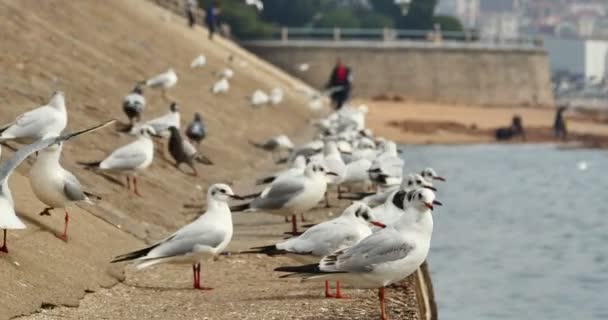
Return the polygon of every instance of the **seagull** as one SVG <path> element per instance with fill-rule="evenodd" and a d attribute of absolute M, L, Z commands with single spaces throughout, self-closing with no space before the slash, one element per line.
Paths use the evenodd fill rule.
<path fill-rule="evenodd" d="M 180 229 L 168 237 L 145 248 L 115 257 L 111 262 L 114 263 L 124 261 L 135 260 L 137 269 L 141 269 L 161 263 L 192 264 L 193 274 L 193 288 L 201 290 L 209 290 L 213 288 L 201 287 L 200 280 L 201 261 L 210 259 L 218 255 L 224 250 L 231 240 L 233 232 L 232 214 L 227 203 L 229 199 L 240 199 L 229 186 L 222 184 L 214 184 L 207 191 L 207 211 L 194 221 Z"/>
<path fill-rule="evenodd" d="M 269 100 L 272 105 L 276 105 L 280 104 L 283 100 L 284 96 L 283 90 L 280 88 L 275 88 L 270 91 Z"/>
<path fill-rule="evenodd" d="M 407 195 L 410 192 L 417 189 L 424 188 L 434 191 L 437 191 L 432 185 L 418 174 L 409 174 L 402 182 L 398 189 L 386 192 L 385 194 L 384 202 L 380 205 L 373 208 L 374 215 L 380 219 L 388 225 L 397 220 L 402 213 L 406 208 L 403 207 L 403 200 Z M 380 201 L 382 197 L 381 196 L 375 201 Z"/>
<path fill-rule="evenodd" d="M 250 98 L 250 102 L 254 107 L 264 105 L 270 103 L 270 97 L 263 91 L 258 89 L 254 91 Z"/>
<path fill-rule="evenodd" d="M 64 219 L 64 230 L 62 234 L 58 234 L 57 237 L 67 242 L 67 232 L 69 220 L 69 213 L 67 208 L 71 203 L 82 201 L 92 204 L 90 197 L 95 197 L 91 193 L 84 191 L 78 179 L 70 172 L 66 170 L 60 165 L 59 161 L 61 154 L 62 144 L 58 143 L 40 151 L 36 160 L 30 171 L 29 179 L 35 196 L 43 203 L 48 206 L 40 215 L 50 215 L 50 210 L 58 208 L 63 208 L 65 212 Z"/>
<path fill-rule="evenodd" d="M 384 204 L 390 198 L 390 203 L 395 193 L 400 190 L 407 192 L 417 188 L 427 188 L 436 191 L 432 184 L 426 181 L 423 177 L 418 174 L 408 174 L 402 181 L 400 186 L 379 187 L 378 191 L 375 193 L 361 193 L 351 198 L 342 197 L 344 199 L 359 200 L 371 206 L 378 206 Z"/>
<path fill-rule="evenodd" d="M 222 77 L 221 79 L 214 83 L 211 89 L 212 93 L 217 94 L 222 93 L 226 93 L 229 91 L 230 85 L 227 77 Z"/>
<path fill-rule="evenodd" d="M 336 175 L 332 172 L 328 172 L 321 163 L 312 162 L 307 165 L 303 175 L 284 179 L 274 182 L 252 201 L 244 204 L 235 206 L 230 209 L 234 212 L 243 211 L 265 211 L 269 213 L 285 216 L 292 215 L 292 230 L 294 234 L 298 234 L 296 214 L 305 212 L 315 207 L 324 196 L 327 186 L 327 179 L 326 175 Z"/>
<path fill-rule="evenodd" d="M 254 6 L 258 11 L 262 11 L 264 9 L 264 5 L 262 1 L 260 0 L 247 0 L 245 1 L 247 5 Z"/>
<path fill-rule="evenodd" d="M 299 277 L 306 281 L 323 281 L 332 280 L 348 283 L 356 288 L 367 289 L 378 289 L 381 315 L 381 319 L 387 319 L 384 304 L 384 287 L 402 280 L 414 273 L 425 260 L 428 254 L 433 228 L 432 211 L 435 205 L 439 205 L 433 192 L 427 189 L 418 189 L 410 194 L 404 201 L 409 201 L 411 207 L 416 208 L 407 214 L 402 215 L 398 222 L 392 226 L 388 226 L 362 240 L 351 247 L 333 253 L 322 258 L 319 263 L 300 266 L 278 267 L 275 271 L 292 273 L 281 277 Z"/>
<path fill-rule="evenodd" d="M 76 132 L 70 133 L 55 137 L 46 138 L 35 142 L 20 149 L 9 159 L 0 164 L 0 228 L 2 228 L 4 233 L 3 245 L 0 247 L 0 251 L 8 253 L 7 243 L 6 238 L 7 234 L 7 230 L 20 229 L 26 229 L 25 225 L 16 215 L 14 208 L 14 202 L 7 182 L 12 173 L 28 156 L 55 144 L 61 143 L 79 135 L 89 132 L 95 131 L 102 128 L 113 124 L 116 120 L 111 120 L 91 128 Z"/>
<path fill-rule="evenodd" d="M 274 160 L 275 160 L 275 153 L 280 157 L 280 151 L 286 151 L 290 152 L 294 149 L 294 145 L 292 141 L 285 135 L 279 135 L 274 137 L 273 137 L 262 143 L 252 142 L 254 141 L 249 141 L 252 145 L 258 148 L 271 152 Z"/>
<path fill-rule="evenodd" d="M 178 78 L 174 70 L 171 67 L 169 70 L 163 73 L 157 75 L 149 79 L 144 81 L 145 85 L 153 89 L 161 89 L 163 96 L 167 101 L 169 98 L 167 95 L 167 91 L 166 90 L 176 85 Z"/>
<path fill-rule="evenodd" d="M 403 175 L 403 160 L 399 157 L 395 143 L 391 141 L 384 141 L 381 145 L 383 150 L 372 162 L 372 164 L 369 170 L 370 179 L 377 185 L 385 186 L 400 185 Z"/>
<path fill-rule="evenodd" d="M 312 263 L 317 262 L 321 258 L 339 250 L 345 249 L 352 246 L 368 236 L 372 234 L 369 224 L 384 228 L 386 226 L 375 219 L 371 210 L 367 205 L 359 202 L 355 202 L 347 207 L 339 217 L 316 225 L 308 229 L 301 235 L 273 245 L 252 248 L 252 251 L 247 251 L 243 253 L 257 253 L 266 254 L 270 256 L 281 255 L 287 255 L 303 263 Z M 336 296 L 329 293 L 329 282 L 325 280 L 325 294 L 326 298 L 344 298 L 341 294 L 339 280 L 336 284 Z"/>
<path fill-rule="evenodd" d="M 53 136 L 59 136 L 65 128 L 67 124 L 67 114 L 64 93 L 60 91 L 55 91 L 48 104 L 29 111 L 19 116 L 12 122 L 4 126 L 0 131 L 0 142 L 11 140 L 17 140 L 34 141 Z"/>
<path fill-rule="evenodd" d="M 233 78 L 234 74 L 234 71 L 230 68 L 225 68 L 220 71 L 216 73 L 220 78 L 224 78 L 229 79 Z"/>
<path fill-rule="evenodd" d="M 210 160 L 203 156 L 199 154 L 195 148 L 186 140 L 182 137 L 180 131 L 175 127 L 173 126 L 169 128 L 171 134 L 169 139 L 168 148 L 169 152 L 175 161 L 175 166 L 179 171 L 179 165 L 183 163 L 187 164 L 193 171 L 193 176 L 198 176 L 198 173 L 194 165 L 194 161 L 198 157 L 201 162 L 210 165 L 213 163 Z"/>
<path fill-rule="evenodd" d="M 429 182 L 432 183 L 433 180 L 446 181 L 446 179 L 440 176 L 438 176 L 434 169 L 433 169 L 429 167 L 421 171 L 420 175 Z"/>
<path fill-rule="evenodd" d="M 372 162 L 366 159 L 358 159 L 360 160 L 353 161 L 346 165 L 346 172 L 343 178 L 340 182 L 338 190 L 338 197 L 340 198 L 342 193 L 341 188 L 343 186 L 350 188 L 354 186 L 367 186 L 370 182 L 370 178 L 368 172 L 371 167 Z"/>
<path fill-rule="evenodd" d="M 131 130 L 131 134 L 136 134 L 142 126 L 147 126 L 151 127 L 154 131 L 156 135 L 164 137 L 169 137 L 170 135 L 169 128 L 172 126 L 179 128 L 180 126 L 180 115 L 179 108 L 176 102 L 172 102 L 169 107 L 169 111 L 162 116 L 147 121 L 141 125 L 136 126 Z"/>
<path fill-rule="evenodd" d="M 155 135 L 156 133 L 153 128 L 147 125 L 141 125 L 136 133 L 137 138 L 136 140 L 115 150 L 106 158 L 102 161 L 86 162 L 78 162 L 87 168 L 113 172 L 122 172 L 126 173 L 127 189 L 131 191 L 131 177 L 133 181 L 133 191 L 136 196 L 142 196 L 138 191 L 136 173 L 145 169 L 152 163 L 154 154 L 154 145 L 149 135 Z"/>
<path fill-rule="evenodd" d="M 206 128 L 202 120 L 200 113 L 196 112 L 193 120 L 186 129 L 186 136 L 192 141 L 199 145 L 201 141 L 205 139 L 207 133 Z"/>
<path fill-rule="evenodd" d="M 122 107 L 124 112 L 129 119 L 130 126 L 133 126 L 135 117 L 136 121 L 135 122 L 140 122 L 141 114 L 144 110 L 146 105 L 146 100 L 142 93 L 141 83 L 138 83 L 131 92 L 123 98 L 123 102 Z"/>
<path fill-rule="evenodd" d="M 343 160 L 341 154 L 338 149 L 336 142 L 330 141 L 325 144 L 324 149 L 324 157 L 323 161 L 324 165 L 328 168 L 328 170 L 337 174 L 335 177 L 331 177 L 328 182 L 330 185 L 334 185 L 338 186 L 347 173 L 346 165 Z M 330 206 L 329 200 L 328 193 L 325 194 L 326 207 Z"/>
<path fill-rule="evenodd" d="M 206 63 L 206 58 L 204 55 L 200 55 L 193 59 L 193 60 L 190 65 L 191 68 L 198 68 L 203 67 Z"/>

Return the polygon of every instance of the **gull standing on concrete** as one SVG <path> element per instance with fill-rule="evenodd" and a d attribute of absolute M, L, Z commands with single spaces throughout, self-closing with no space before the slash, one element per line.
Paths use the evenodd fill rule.
<path fill-rule="evenodd" d="M 61 154 L 62 144 L 58 143 L 40 151 L 36 160 L 30 171 L 29 179 L 33 191 L 37 198 L 47 206 L 39 215 L 50 215 L 50 210 L 58 208 L 62 208 L 65 212 L 64 219 L 64 228 L 62 234 L 57 234 L 57 237 L 67 242 L 67 234 L 69 219 L 69 213 L 67 208 L 71 203 L 82 201 L 92 203 L 89 197 L 94 197 L 93 194 L 84 191 L 78 179 L 70 172 L 66 170 L 60 165 L 59 161 Z"/>
<path fill-rule="evenodd" d="M 405 200 L 411 202 L 411 206 L 416 209 L 407 214 L 402 216 L 395 225 L 386 227 L 362 240 L 350 248 L 338 251 L 323 258 L 319 263 L 292 267 L 278 267 L 276 271 L 293 273 L 282 277 L 301 277 L 305 281 L 320 281 L 333 280 L 347 283 L 356 288 L 367 289 L 379 289 L 379 298 L 381 314 L 381 319 L 387 319 L 384 304 L 384 287 L 402 280 L 416 271 L 425 260 L 428 254 L 433 228 L 432 212 L 434 204 L 438 204 L 432 191 L 427 189 L 418 189 Z"/>
<path fill-rule="evenodd" d="M 200 55 L 193 59 L 190 65 L 191 68 L 200 68 L 206 65 L 206 57 L 202 54 Z"/>
<path fill-rule="evenodd" d="M 252 106 L 256 107 L 268 104 L 270 103 L 270 97 L 263 91 L 258 89 L 253 92 L 250 98 L 250 102 Z"/>
<path fill-rule="evenodd" d="M 231 240 L 233 232 L 232 214 L 227 202 L 230 198 L 239 199 L 241 198 L 234 194 L 231 188 L 224 184 L 213 184 L 207 192 L 207 211 L 194 221 L 180 229 L 170 236 L 148 247 L 115 257 L 112 263 L 124 261 L 135 260 L 137 269 L 142 269 L 160 263 L 192 264 L 193 274 L 193 288 L 201 290 L 209 290 L 213 288 L 201 287 L 200 280 L 201 261 L 210 259 L 218 255 L 224 250 Z"/>
<path fill-rule="evenodd" d="M 283 101 L 284 95 L 283 90 L 280 88 L 273 88 L 270 92 L 269 98 L 270 104 L 274 105 L 278 105 L 279 104 Z"/>
<path fill-rule="evenodd" d="M 161 89 L 163 97 L 167 100 L 171 100 L 170 99 L 167 94 L 167 90 L 177 84 L 178 80 L 177 74 L 175 72 L 172 68 L 163 73 L 157 75 L 147 80 L 143 81 L 145 85 L 153 89 Z"/>
<path fill-rule="evenodd" d="M 16 118 L 14 121 L 4 126 L 0 131 L 0 142 L 11 140 L 17 140 L 34 141 L 53 136 L 59 136 L 65 128 L 67 124 L 67 114 L 64 93 L 60 91 L 55 91 L 48 104 L 24 113 Z"/>
<path fill-rule="evenodd" d="M 175 161 L 175 166 L 179 171 L 179 165 L 184 163 L 190 167 L 193 171 L 193 176 L 198 176 L 198 173 L 194 165 L 194 161 L 198 158 L 202 163 L 210 165 L 213 163 L 209 159 L 198 153 L 194 147 L 186 140 L 181 136 L 181 134 L 177 128 L 172 126 L 169 129 L 171 133 L 169 140 L 168 147 L 168 151 Z"/>
<path fill-rule="evenodd" d="M 146 104 L 146 100 L 142 93 L 141 83 L 138 83 L 131 92 L 123 98 L 123 102 L 122 107 L 124 112 L 128 118 L 131 126 L 136 122 L 140 122 L 142 112 L 144 111 Z"/>
<path fill-rule="evenodd" d="M 302 263 L 312 263 L 317 262 L 321 258 L 339 250 L 345 249 L 354 245 L 371 234 L 370 224 L 379 227 L 385 227 L 385 225 L 375 219 L 371 210 L 367 205 L 359 202 L 355 202 L 345 209 L 339 217 L 316 225 L 308 229 L 301 235 L 273 245 L 253 248 L 245 253 L 259 253 L 266 254 L 270 256 L 281 255 L 287 255 Z M 329 281 L 325 281 L 325 296 L 328 298 L 346 298 L 341 295 L 339 280 L 336 283 L 336 295 L 332 295 L 329 291 Z"/>
<path fill-rule="evenodd" d="M 262 143 L 259 143 L 251 141 L 249 143 L 258 148 L 268 151 L 272 153 L 273 160 L 276 161 L 275 157 L 276 153 L 280 159 L 280 152 L 283 151 L 291 152 L 294 148 L 293 142 L 285 135 L 280 135 L 273 137 Z"/>
<path fill-rule="evenodd" d="M 206 139 L 207 132 L 206 128 L 202 120 L 200 113 L 195 112 L 193 121 L 187 126 L 186 131 L 186 135 L 190 141 L 195 142 L 199 146 L 202 140 Z"/>
<path fill-rule="evenodd" d="M 86 162 L 80 162 L 78 163 L 90 169 L 96 169 L 104 171 L 126 173 L 127 189 L 131 191 L 131 178 L 133 181 L 133 191 L 136 196 L 141 196 L 138 190 L 136 172 L 145 170 L 152 163 L 154 155 L 154 145 L 150 136 L 156 134 L 153 128 L 147 125 L 142 125 L 135 133 L 137 137 L 136 140 L 115 150 L 106 158 L 102 161 Z"/>
<path fill-rule="evenodd" d="M 230 209 L 235 212 L 247 210 L 248 211 L 265 211 L 272 214 L 287 216 L 292 215 L 292 232 L 298 235 L 296 214 L 305 212 L 313 208 L 322 200 L 327 188 L 327 175 L 336 175 L 335 173 L 327 171 L 325 167 L 319 163 L 313 162 L 307 165 L 303 175 L 284 179 L 273 182 L 271 186 L 267 188 L 256 198 L 251 202 L 235 206 Z"/>
<path fill-rule="evenodd" d="M 227 77 L 222 77 L 221 79 L 214 83 L 212 87 L 211 86 L 211 90 L 213 94 L 226 93 L 230 90 L 230 85 Z"/>
<path fill-rule="evenodd" d="M 0 228 L 2 228 L 4 233 L 3 238 L 3 244 L 0 251 L 8 253 L 7 242 L 7 230 L 20 229 L 26 228 L 25 224 L 17 217 L 14 208 L 14 203 L 10 189 L 8 184 L 8 180 L 13 171 L 30 155 L 55 144 L 61 143 L 79 135 L 97 130 L 112 124 L 113 120 L 91 128 L 76 132 L 62 135 L 57 137 L 53 137 L 39 140 L 18 150 L 11 158 L 5 161 L 0 164 Z"/>

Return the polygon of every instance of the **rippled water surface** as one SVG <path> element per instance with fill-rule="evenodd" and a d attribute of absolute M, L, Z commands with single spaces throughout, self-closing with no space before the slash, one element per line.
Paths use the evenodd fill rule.
<path fill-rule="evenodd" d="M 439 187 L 438 198 L 445 206 L 434 211 L 435 227 L 429 260 L 439 309 L 439 318 L 443 320 L 488 319 L 608 319 L 608 152 L 596 150 L 561 150 L 549 145 L 480 145 L 476 146 L 406 146 L 406 168 L 418 171 L 424 166 L 429 165 L 448 178 L 448 183 L 435 183 Z"/>

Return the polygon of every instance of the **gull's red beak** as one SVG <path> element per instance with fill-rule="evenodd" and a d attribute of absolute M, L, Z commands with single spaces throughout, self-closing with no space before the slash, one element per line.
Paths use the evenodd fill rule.
<path fill-rule="evenodd" d="M 385 228 L 386 226 L 386 225 L 380 222 L 376 221 L 370 221 L 370 223 L 376 226 L 381 228 Z"/>
<path fill-rule="evenodd" d="M 446 180 L 446 179 L 440 176 L 436 176 L 432 178 L 435 180 L 437 180 L 445 182 Z"/>
<path fill-rule="evenodd" d="M 429 203 L 426 203 L 425 201 L 424 205 L 429 209 L 432 210 L 434 209 L 433 204 Z"/>

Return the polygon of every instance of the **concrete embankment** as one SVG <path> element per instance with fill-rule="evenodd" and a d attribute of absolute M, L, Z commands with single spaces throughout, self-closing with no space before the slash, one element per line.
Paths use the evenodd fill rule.
<path fill-rule="evenodd" d="M 154 164 L 139 176 L 141 198 L 128 195 L 119 176 L 103 176 L 78 168 L 76 161 L 97 160 L 134 138 L 111 129 L 78 138 L 64 146 L 62 164 L 77 175 L 85 187 L 104 198 L 97 205 L 71 209 L 70 240 L 66 244 L 53 236 L 63 225 L 63 212 L 55 210 L 51 217 L 37 215 L 45 207 L 33 195 L 26 177 L 31 164 L 23 164 L 10 181 L 18 212 L 29 228 L 9 233 L 9 255 L 0 255 L 0 320 L 22 315 L 27 319 L 46 319 L 60 317 L 87 319 L 161 318 L 166 319 L 299 319 L 366 319 L 377 316 L 375 292 L 351 290 L 352 301 L 324 300 L 318 285 L 279 280 L 271 269 L 294 261 L 256 256 L 233 255 L 203 266 L 203 281 L 217 290 L 204 293 L 191 291 L 191 272 L 188 266 L 164 266 L 140 272 L 108 263 L 112 256 L 134 249 L 160 238 L 196 217 L 204 203 L 204 192 L 211 182 L 232 182 L 238 191 L 250 187 L 249 177 L 263 171 L 271 157 L 249 146 L 247 139 L 258 140 L 280 133 L 291 135 L 301 132 L 310 116 L 305 98 L 294 92 L 293 87 L 302 84 L 230 42 L 219 39 L 209 42 L 202 28 L 188 29 L 184 20 L 147 1 L 127 1 L 11 0 L 0 3 L 1 28 L 0 123 L 10 122 L 17 115 L 45 102 L 55 88 L 66 92 L 70 130 L 80 129 L 110 118 L 125 119 L 120 108 L 121 99 L 137 81 L 173 67 L 179 75 L 178 85 L 168 93 L 180 104 L 183 125 L 197 111 L 202 113 L 209 128 L 209 135 L 201 149 L 217 164 L 212 167 L 199 167 L 199 178 L 178 171 L 157 151 Z M 281 219 L 261 213 L 235 216 L 235 236 L 229 250 L 236 251 L 277 241 L 288 228 Z M 394 317 L 417 318 L 416 285 L 390 291 L 388 305 Z M 258 88 L 267 90 L 281 86 L 286 92 L 286 102 L 276 107 L 253 109 L 245 98 Z M 212 73 L 226 67 L 236 70 L 229 95 L 214 96 L 208 90 L 216 78 Z M 146 91 L 148 105 L 144 120 L 166 113 L 169 105 L 158 92 Z M 190 61 L 199 54 L 206 54 L 208 64 L 202 69 L 189 69 Z M 328 210 L 320 210 L 309 217 L 319 222 L 329 216 Z M 3 160 L 11 153 L 4 147 Z"/>
<path fill-rule="evenodd" d="M 365 98 L 396 95 L 401 98 L 448 103 L 500 106 L 548 106 L 553 104 L 553 99 L 546 51 L 538 48 L 487 48 L 464 44 L 452 46 L 435 45 L 431 43 L 333 41 L 305 41 L 291 40 L 286 42 L 274 41 L 250 41 L 243 44 L 246 48 L 271 62 L 317 87 L 324 86 L 337 57 L 352 68 L 354 77 L 353 93 L 356 97 Z M 310 70 L 302 72 L 297 69 L 298 65 L 305 62 L 310 64 Z"/>

